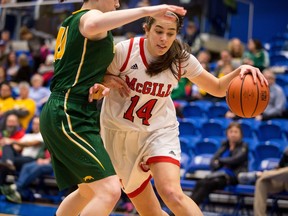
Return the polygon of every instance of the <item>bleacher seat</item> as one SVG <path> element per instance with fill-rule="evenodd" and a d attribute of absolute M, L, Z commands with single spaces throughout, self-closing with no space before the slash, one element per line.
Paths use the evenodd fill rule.
<path fill-rule="evenodd" d="M 181 153 L 182 152 L 186 154 L 190 157 L 192 157 L 194 154 L 194 143 L 190 142 L 192 141 L 184 137 L 179 136 L 181 137 L 179 137 L 180 139 Z"/>
<path fill-rule="evenodd" d="M 210 163 L 213 156 L 213 154 L 208 154 L 208 153 L 206 154 L 196 155 L 192 158 L 191 162 L 188 166 L 186 170 L 186 173 L 185 175 L 186 177 L 187 173 L 193 173 L 198 170 L 203 170 L 210 171 Z"/>
<path fill-rule="evenodd" d="M 270 66 L 288 66 L 288 59 L 285 55 L 279 54 L 273 54 L 275 55 L 271 55 L 270 58 Z"/>
<path fill-rule="evenodd" d="M 184 118 L 197 117 L 204 118 L 206 117 L 206 113 L 201 106 L 196 104 L 192 102 L 188 104 L 183 107 L 183 114 Z"/>
<path fill-rule="evenodd" d="M 179 119 L 179 135 L 180 137 L 188 139 L 191 144 L 192 142 L 192 144 L 199 140 L 200 138 L 201 137 L 198 129 L 192 122 L 187 120 L 188 119 Z"/>
<path fill-rule="evenodd" d="M 272 141 L 264 141 L 266 142 L 261 142 L 257 144 L 254 150 L 252 150 L 253 155 L 255 160 L 254 159 L 254 164 L 253 166 L 254 170 L 261 170 L 266 169 L 269 167 L 273 167 L 273 163 L 275 166 L 275 161 L 279 160 L 280 159 L 282 154 L 282 150 L 280 146 L 276 143 Z M 263 164 L 262 162 L 263 160 Z"/>
<path fill-rule="evenodd" d="M 215 121 L 221 124 L 224 129 L 226 129 L 233 120 L 231 118 L 221 117 L 215 117 L 210 120 Z"/>
<path fill-rule="evenodd" d="M 213 105 L 213 102 L 209 100 L 195 100 L 197 101 L 193 101 L 193 103 L 199 106 L 206 112 L 208 111 L 209 107 Z"/>
<path fill-rule="evenodd" d="M 206 122 L 203 123 L 201 129 L 200 129 L 202 137 L 203 138 L 211 138 L 216 139 L 221 142 L 223 140 L 226 138 L 224 134 L 225 129 L 221 123 L 221 122 L 218 121 L 214 119 L 211 119 Z"/>
<path fill-rule="evenodd" d="M 241 127 L 243 132 L 243 137 L 246 138 L 251 138 L 257 140 L 257 136 L 254 130 L 252 125 L 250 123 L 246 122 L 240 122 Z"/>
<path fill-rule="evenodd" d="M 215 104 L 209 107 L 207 113 L 208 118 L 214 118 L 221 117 L 225 117 L 226 112 L 229 110 L 227 106 L 226 104 L 226 106 L 221 103 L 215 103 Z"/>
<path fill-rule="evenodd" d="M 288 86 L 288 75 L 284 74 L 277 74 L 276 77 L 276 83 L 282 87 L 283 88 L 286 86 Z"/>
<path fill-rule="evenodd" d="M 249 148 L 249 149 L 253 149 L 258 142 L 258 139 L 254 129 L 253 130 L 253 126 L 249 123 L 247 122 L 240 122 L 241 127 L 243 132 L 243 141 L 247 143 Z"/>
<path fill-rule="evenodd" d="M 280 160 L 280 158 L 274 158 L 270 157 L 272 158 L 267 158 L 261 161 L 261 162 L 258 169 L 261 170 L 270 170 L 275 168 L 279 166 L 278 165 Z"/>
<path fill-rule="evenodd" d="M 187 154 L 185 152 L 181 152 L 181 159 L 180 164 L 181 168 L 186 169 L 189 163 L 190 163 L 191 157 Z"/>
<path fill-rule="evenodd" d="M 195 143 L 194 148 L 194 152 L 197 157 L 197 155 L 206 154 L 214 154 L 217 150 L 218 149 L 220 144 L 219 141 L 212 138 L 204 138 Z"/>
<path fill-rule="evenodd" d="M 268 121 L 266 122 L 262 122 L 259 126 L 256 132 L 259 141 L 277 140 L 287 140 L 287 138 L 284 132 L 279 124 L 272 121 Z"/>

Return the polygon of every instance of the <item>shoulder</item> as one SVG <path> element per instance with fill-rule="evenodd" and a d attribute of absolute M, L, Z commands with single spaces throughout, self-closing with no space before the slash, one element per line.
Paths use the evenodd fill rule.
<path fill-rule="evenodd" d="M 190 56 L 183 62 L 181 62 L 181 67 L 183 67 L 183 73 L 182 77 L 186 77 L 190 79 L 191 79 L 201 74 L 204 69 L 200 63 L 195 56 L 191 54 L 186 52 L 187 51 L 182 51 L 187 53 L 186 54 Z"/>
<path fill-rule="evenodd" d="M 132 44 L 133 46 L 133 47 L 138 44 L 139 44 L 140 40 L 140 37 L 134 37 L 136 38 L 131 38 L 117 43 L 116 46 L 116 48 L 121 48 L 128 49 L 131 43 L 134 43 Z"/>

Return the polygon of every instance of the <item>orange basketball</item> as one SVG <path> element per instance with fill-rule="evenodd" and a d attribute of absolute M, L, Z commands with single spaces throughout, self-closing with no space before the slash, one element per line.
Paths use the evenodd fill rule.
<path fill-rule="evenodd" d="M 270 98 L 270 94 L 269 87 L 266 85 L 261 86 L 260 80 L 258 79 L 256 85 L 253 81 L 252 74 L 248 74 L 241 80 L 239 76 L 235 77 L 230 83 L 227 89 L 226 94 L 226 101 L 231 111 L 238 116 L 245 118 L 251 118 L 256 116 L 260 114 L 264 111 L 268 104 Z"/>

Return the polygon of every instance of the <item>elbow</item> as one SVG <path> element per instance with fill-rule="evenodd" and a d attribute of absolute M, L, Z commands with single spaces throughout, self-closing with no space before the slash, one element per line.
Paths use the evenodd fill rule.
<path fill-rule="evenodd" d="M 89 22 L 85 22 L 85 24 L 84 24 L 82 29 L 82 33 L 85 37 L 89 38 L 89 36 L 97 34 L 97 24 L 87 21 Z"/>
<path fill-rule="evenodd" d="M 88 38 L 94 37 L 94 36 L 104 32 L 107 31 L 105 26 L 103 24 L 102 25 L 100 20 L 97 20 L 97 22 L 94 18 L 94 20 L 86 20 L 83 24 L 82 29 L 81 27 L 81 32 L 83 35 L 84 36 Z"/>

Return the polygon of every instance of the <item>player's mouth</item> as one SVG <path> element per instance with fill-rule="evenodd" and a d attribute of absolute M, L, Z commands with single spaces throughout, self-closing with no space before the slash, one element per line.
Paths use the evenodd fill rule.
<path fill-rule="evenodd" d="M 158 48 L 162 50 L 168 49 L 167 48 L 167 46 L 163 45 L 157 45 Z"/>

